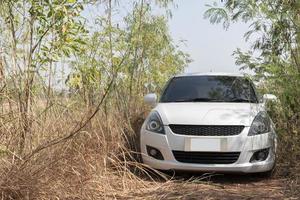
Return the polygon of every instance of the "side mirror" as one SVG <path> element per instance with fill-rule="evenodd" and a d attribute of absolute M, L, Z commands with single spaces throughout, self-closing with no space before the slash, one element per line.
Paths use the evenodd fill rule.
<path fill-rule="evenodd" d="M 263 97 L 263 103 L 265 103 L 269 101 L 273 101 L 271 102 L 277 101 L 277 97 L 275 95 L 271 94 L 264 94 Z"/>
<path fill-rule="evenodd" d="M 147 94 L 144 98 L 144 102 L 152 106 L 155 106 L 157 99 L 157 95 L 154 93 L 149 93 L 151 94 Z"/>

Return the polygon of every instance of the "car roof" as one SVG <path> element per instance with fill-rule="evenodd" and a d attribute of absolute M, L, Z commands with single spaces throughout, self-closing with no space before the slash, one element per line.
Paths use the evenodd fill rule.
<path fill-rule="evenodd" d="M 239 77 L 243 77 L 247 75 L 245 74 L 233 73 L 229 73 L 217 72 L 219 73 L 213 72 L 208 72 L 206 73 L 185 73 L 174 76 L 177 77 L 192 76 L 226 76 Z"/>

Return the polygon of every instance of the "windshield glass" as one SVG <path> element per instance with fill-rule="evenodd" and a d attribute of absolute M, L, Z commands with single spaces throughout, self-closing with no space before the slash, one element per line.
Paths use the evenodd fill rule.
<path fill-rule="evenodd" d="M 163 93 L 161 98 L 161 102 L 244 102 L 257 103 L 257 98 L 254 90 L 253 85 L 248 79 L 244 77 L 222 76 L 186 76 L 182 77 L 176 77 L 171 80 Z"/>

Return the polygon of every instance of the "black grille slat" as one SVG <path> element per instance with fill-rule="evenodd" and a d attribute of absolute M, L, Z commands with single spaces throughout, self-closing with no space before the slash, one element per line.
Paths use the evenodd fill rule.
<path fill-rule="evenodd" d="M 170 124 L 169 126 L 174 134 L 184 135 L 203 136 L 228 136 L 237 135 L 241 133 L 243 131 L 244 127 L 245 126 L 241 126 L 237 125 L 238 126 L 228 125 L 225 126 L 221 125 L 184 125 L 174 124 Z"/>
<path fill-rule="evenodd" d="M 234 163 L 238 160 L 240 153 L 241 152 L 193 152 L 177 151 L 173 151 L 173 154 L 175 158 L 178 162 L 188 163 L 205 164 L 230 164 Z"/>

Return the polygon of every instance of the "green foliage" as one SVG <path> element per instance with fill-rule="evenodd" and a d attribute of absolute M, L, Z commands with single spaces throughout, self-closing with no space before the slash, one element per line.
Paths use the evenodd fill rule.
<path fill-rule="evenodd" d="M 36 16 L 36 27 L 37 37 L 40 38 L 44 37 L 45 34 L 48 34 L 49 40 L 41 45 L 41 52 L 39 53 L 37 62 L 40 63 L 58 61 L 60 57 L 65 56 L 70 57 L 73 51 L 74 52 L 80 51 L 82 47 L 85 43 L 83 40 L 86 32 L 84 25 L 84 21 L 80 17 L 81 12 L 83 9 L 83 4 L 76 1 L 69 1 L 65 2 L 63 1 L 58 0 L 54 1 L 32 1 L 31 7 L 29 11 L 31 15 Z"/>
<path fill-rule="evenodd" d="M 152 2 L 142 0 L 134 1 L 132 11 L 125 17 L 121 23 L 115 23 L 111 16 L 118 4 L 113 1 L 100 2 L 106 7 L 105 15 L 99 15 L 94 23 L 95 29 L 90 33 L 85 19 L 81 13 L 89 3 L 96 1 L 80 0 L 18 0 L 14 1 L 4 0 L 1 3 L 0 20 L 1 24 L 0 29 L 0 48 L 4 49 L 4 57 L 7 64 L 6 73 L 11 79 L 6 79 L 16 90 L 15 96 L 21 97 L 20 101 L 30 102 L 29 97 L 33 94 L 48 90 L 49 95 L 51 88 L 51 82 L 56 76 L 53 69 L 53 63 L 60 65 L 64 62 L 70 63 L 71 72 L 66 81 L 72 91 L 78 91 L 88 103 L 105 88 L 112 77 L 116 77 L 115 88 L 119 88 L 124 98 L 140 97 L 145 93 L 151 91 L 159 91 L 167 78 L 181 71 L 190 60 L 187 54 L 179 50 L 168 33 L 167 18 L 169 13 L 168 6 L 173 4 L 173 0 L 159 0 Z M 152 9 L 155 5 L 167 11 L 165 15 L 152 15 Z"/>
<path fill-rule="evenodd" d="M 213 6 L 208 4 L 209 5 L 206 5 L 208 8 L 204 14 L 204 18 L 207 19 L 209 19 L 210 23 L 215 24 L 221 23 L 223 20 L 223 28 L 227 30 L 230 24 L 230 20 L 227 11 L 225 9 L 218 7 L 217 8 L 218 4 L 215 2 L 214 1 Z"/>
<path fill-rule="evenodd" d="M 80 92 L 86 101 L 91 103 L 97 95 L 116 73 L 115 92 L 116 96 L 126 102 L 131 102 L 133 106 L 136 101 L 140 100 L 145 93 L 150 92 L 159 92 L 168 78 L 183 70 L 186 65 L 190 62 L 189 56 L 177 48 L 169 34 L 166 17 L 153 15 L 151 11 L 151 5 L 142 2 L 134 4 L 133 10 L 124 19 L 124 24 L 120 25 L 113 22 L 110 17 L 108 9 L 108 16 L 100 16 L 96 19 L 95 24 L 97 30 L 87 40 L 87 45 L 84 51 L 77 53 L 75 61 L 72 63 L 73 69 L 72 76 L 77 81 L 69 80 L 69 85 L 74 88 L 81 88 Z"/>
<path fill-rule="evenodd" d="M 6 71 L 8 77 L 12 76 L 12 81 L 21 97 L 27 89 L 27 97 L 23 98 L 28 98 L 28 94 L 34 92 L 33 88 L 35 83 L 35 77 L 38 75 L 51 73 L 50 65 L 54 62 L 59 62 L 64 57 L 71 57 L 74 52 L 81 51 L 85 44 L 84 38 L 87 33 L 84 20 L 80 15 L 84 7 L 84 3 L 78 0 L 74 1 L 48 0 L 28 0 L 24 1 L 18 0 L 12 1 L 4 0 L 1 2 L 0 21 L 1 24 L 0 29 L 0 48 L 4 49 L 2 53 L 6 64 Z M 43 80 L 37 84 L 44 84 Z M 18 84 L 14 81 L 18 80 Z"/>

